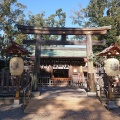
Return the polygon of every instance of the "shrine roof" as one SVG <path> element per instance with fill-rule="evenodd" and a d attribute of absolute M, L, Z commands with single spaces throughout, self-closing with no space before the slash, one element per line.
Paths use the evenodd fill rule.
<path fill-rule="evenodd" d="M 86 51 L 83 47 L 83 49 L 79 48 L 61 48 L 57 47 L 59 48 L 55 47 L 57 48 L 49 48 L 41 49 L 41 57 L 86 57 Z M 35 56 L 35 50 L 32 55 L 33 56 Z"/>
<path fill-rule="evenodd" d="M 117 43 L 114 44 L 108 47 L 96 55 L 99 56 L 109 56 L 107 57 L 112 56 L 120 56 L 120 45 L 119 47 Z"/>
<path fill-rule="evenodd" d="M 12 42 L 11 45 L 10 45 L 3 51 L 7 54 L 20 55 L 32 54 L 28 51 L 28 50 L 18 44 L 14 42 Z"/>

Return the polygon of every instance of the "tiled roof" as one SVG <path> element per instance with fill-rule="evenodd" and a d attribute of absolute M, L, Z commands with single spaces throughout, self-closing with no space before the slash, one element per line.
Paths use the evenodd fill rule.
<path fill-rule="evenodd" d="M 105 49 L 99 53 L 98 52 L 97 56 L 120 56 L 120 48 L 116 42 L 114 45 L 112 45 L 109 47 Z"/>
<path fill-rule="evenodd" d="M 68 49 L 55 49 L 49 48 L 51 49 L 42 49 L 41 52 L 41 57 L 86 57 L 86 51 L 84 50 Z M 35 56 L 35 52 L 33 52 L 32 56 Z"/>
<path fill-rule="evenodd" d="M 31 54 L 29 51 L 18 44 L 14 42 L 12 42 L 10 46 L 9 46 L 3 51 L 7 54 L 9 54 L 20 55 Z"/>

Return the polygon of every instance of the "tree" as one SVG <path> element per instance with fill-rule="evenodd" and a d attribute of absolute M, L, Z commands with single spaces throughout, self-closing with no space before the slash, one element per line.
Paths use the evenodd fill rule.
<path fill-rule="evenodd" d="M 98 12 L 100 13 L 100 12 L 104 15 L 101 17 L 99 15 L 99 18 L 95 17 L 98 15 L 92 16 L 94 17 L 90 16 L 91 9 L 88 8 L 90 7 L 86 8 L 89 10 L 89 14 L 88 15 L 90 18 L 91 22 L 95 21 L 93 22 L 95 22 L 97 26 L 107 26 L 111 25 L 111 30 L 109 30 L 105 36 L 98 36 L 98 39 L 104 40 L 103 39 L 106 41 L 106 45 L 101 47 L 98 46 L 94 47 L 94 51 L 98 51 L 102 49 L 101 48 L 103 49 L 110 46 L 110 45 L 116 43 L 114 42 L 118 42 L 119 46 L 120 44 L 120 40 L 119 35 L 120 37 L 120 31 L 119 33 L 120 29 L 120 2 L 117 1 L 119 0 L 107 0 L 109 1 L 105 1 L 104 4 L 105 8 L 103 9 L 101 9 L 103 10 Z M 99 5 L 100 4 L 96 5 L 99 6 Z M 96 11 L 96 9 L 93 10 Z M 94 0 L 96 1 L 98 0 Z"/>
<path fill-rule="evenodd" d="M 88 12 L 87 15 L 89 19 L 91 25 L 92 22 L 92 26 L 95 27 L 99 25 L 99 20 L 100 22 L 99 18 L 100 20 L 103 16 L 104 18 L 104 12 L 106 8 L 107 2 L 107 0 L 90 0 L 89 4 L 86 9 L 87 9 Z"/>
<path fill-rule="evenodd" d="M 85 27 L 83 28 L 88 27 L 89 27 L 89 23 L 87 15 L 87 9 L 82 7 L 81 3 L 80 5 L 79 3 L 79 10 L 72 10 L 71 12 L 71 16 L 70 17 L 72 20 L 72 24 L 75 24 L 73 25 L 77 24 L 81 27 Z M 85 40 L 85 36 L 83 35 L 74 35 L 72 38 L 72 39 L 81 41 L 84 40 Z"/>
<path fill-rule="evenodd" d="M 10 40 L 11 42 L 13 38 L 14 40 L 14 36 L 16 33 L 14 26 L 14 25 L 18 23 L 19 19 L 21 16 L 22 14 L 23 16 L 23 11 L 25 8 L 25 6 L 20 3 L 17 3 L 17 0 L 1 0 L 0 3 L 0 14 L 1 12 L 0 17 L 0 28 L 3 32 L 5 36 L 9 43 Z"/>
<path fill-rule="evenodd" d="M 17 2 L 17 0 L 0 0 L 0 32 L 1 30 L 0 35 L 0 43 L 1 57 L 3 57 L 6 61 L 6 67 L 8 67 L 9 60 L 10 58 L 4 53 L 4 49 L 6 49 L 6 48 L 11 42 L 16 40 L 17 38 L 17 42 L 20 43 L 21 43 L 20 41 L 21 37 L 25 36 L 24 37 L 27 35 L 19 34 L 19 31 L 17 30 L 15 25 L 19 23 L 19 22 L 24 23 L 22 22 L 26 20 L 24 20 L 24 15 L 23 12 L 26 7 L 20 3 Z M 23 19 L 21 19 L 22 17 Z"/>
<path fill-rule="evenodd" d="M 87 16 L 87 11 L 88 13 L 87 9 L 82 7 L 83 6 L 79 4 L 79 10 L 72 10 L 72 12 L 70 18 L 72 18 L 72 24 L 77 24 L 81 27 L 88 27 L 89 26 L 88 22 L 89 23 Z"/>
<path fill-rule="evenodd" d="M 45 17 L 45 13 L 43 10 L 41 13 L 34 15 L 33 16 L 32 12 L 29 12 L 29 18 L 27 22 L 27 25 L 41 27 L 64 27 L 65 25 L 66 16 L 65 12 L 63 12 L 61 8 L 57 10 L 56 11 L 54 14 L 52 14 L 46 18 Z M 50 35 L 52 36 L 48 35 L 42 35 L 42 39 L 47 40 L 52 39 L 50 40 L 55 40 L 59 38 L 59 36 L 57 35 Z M 33 36 L 33 40 L 35 36 L 33 34 L 32 38 Z"/>
<path fill-rule="evenodd" d="M 74 23 L 80 25 L 80 27 L 95 27 L 108 26 L 112 25 L 111 30 L 108 31 L 106 35 L 102 36 L 92 36 L 99 40 L 105 40 L 106 42 L 105 46 L 95 46 L 93 50 L 94 51 L 100 51 L 107 47 L 116 42 L 118 42 L 120 46 L 120 4 L 119 0 L 90 0 L 90 1 L 87 7 L 85 8 L 80 7 L 80 9 L 79 11 L 75 11 L 74 14 L 77 16 L 72 17 Z M 86 20 L 86 21 L 83 20 L 87 19 Z M 81 13 L 82 12 L 84 13 Z"/>

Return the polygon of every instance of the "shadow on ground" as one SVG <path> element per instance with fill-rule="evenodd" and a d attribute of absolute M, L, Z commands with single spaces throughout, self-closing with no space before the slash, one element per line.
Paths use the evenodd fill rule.
<path fill-rule="evenodd" d="M 73 88 L 61 87 L 63 88 L 55 87 L 42 87 L 44 88 L 40 88 L 40 90 L 41 96 L 34 98 L 32 98 L 32 99 L 26 108 L 24 112 L 22 108 L 8 108 L 4 106 L 0 106 L 0 120 L 114 120 L 120 120 L 120 108 L 108 111 L 108 110 L 104 108 L 98 100 L 97 98 L 93 98 L 89 97 L 86 96 L 86 92 L 82 89 L 78 88 Z"/>

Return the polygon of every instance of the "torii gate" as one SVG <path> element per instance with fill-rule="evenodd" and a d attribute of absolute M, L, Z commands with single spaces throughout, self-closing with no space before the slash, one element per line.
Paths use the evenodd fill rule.
<path fill-rule="evenodd" d="M 79 44 L 80 46 L 80 42 L 70 41 L 66 41 L 66 35 L 86 35 L 86 43 L 87 57 L 91 56 L 92 52 L 92 35 L 103 35 L 107 33 L 108 32 L 106 31 L 111 29 L 111 26 L 107 26 L 94 28 L 59 28 L 55 27 L 49 28 L 50 27 L 45 28 L 43 27 L 41 28 L 30 26 L 17 25 L 19 31 L 20 30 L 22 33 L 27 34 L 36 34 L 37 36 L 36 41 L 35 58 L 34 66 L 33 81 L 33 92 L 37 92 L 38 90 L 38 80 L 39 70 L 40 56 L 41 44 L 45 44 L 47 43 L 51 45 L 54 44 L 68 45 Z M 94 73 L 92 67 L 93 69 L 93 64 L 92 62 L 88 60 L 88 79 L 90 88 L 90 92 L 94 92 L 95 91 L 94 78 Z M 54 42 L 51 40 L 46 41 L 41 39 L 41 35 L 61 35 L 61 42 L 59 41 L 54 41 Z"/>

